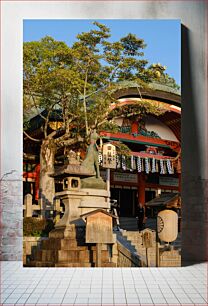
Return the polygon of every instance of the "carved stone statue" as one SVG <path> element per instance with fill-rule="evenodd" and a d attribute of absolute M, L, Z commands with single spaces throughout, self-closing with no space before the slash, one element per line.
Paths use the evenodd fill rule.
<path fill-rule="evenodd" d="M 86 157 L 81 164 L 80 157 L 75 152 L 71 151 L 67 153 L 67 159 L 65 165 L 57 167 L 54 173 L 50 176 L 59 178 L 74 177 L 81 177 L 81 188 L 102 189 L 107 189 L 106 183 L 105 183 L 100 175 L 98 157 L 98 147 L 96 142 L 99 136 L 94 129 L 90 137 L 90 144 L 87 151 Z"/>
<path fill-rule="evenodd" d="M 98 161 L 98 148 L 96 142 L 99 137 L 99 136 L 96 131 L 94 129 L 90 137 L 90 144 L 87 151 L 86 157 L 81 165 L 87 168 L 90 172 L 95 172 L 96 176 L 96 178 L 100 178 L 99 164 Z"/>
<path fill-rule="evenodd" d="M 96 131 L 97 130 L 93 130 L 90 137 L 90 144 L 87 151 L 86 157 L 82 163 L 82 167 L 95 174 L 93 175 L 95 176 L 81 179 L 81 182 L 82 188 L 90 188 L 101 189 L 105 189 L 107 188 L 106 183 L 105 183 L 100 175 L 98 157 L 98 147 L 96 143 L 96 142 L 99 137 Z"/>

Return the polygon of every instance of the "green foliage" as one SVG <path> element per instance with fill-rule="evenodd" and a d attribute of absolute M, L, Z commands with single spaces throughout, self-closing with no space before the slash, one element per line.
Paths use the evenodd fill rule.
<path fill-rule="evenodd" d="M 70 47 L 63 42 L 54 40 L 52 37 L 47 36 L 38 41 L 28 42 L 24 43 L 23 49 L 24 55 L 24 69 L 23 73 L 24 79 L 24 110 L 27 114 L 32 108 L 37 110 L 44 109 L 48 112 L 45 121 L 44 134 L 46 138 L 49 130 L 47 126 L 48 122 L 48 118 L 54 109 L 60 109 L 63 121 L 62 132 L 66 135 L 65 139 L 69 139 L 75 137 L 73 132 L 75 126 L 78 134 L 87 139 L 91 130 L 103 125 L 105 121 L 111 119 L 113 115 L 117 116 L 122 111 L 116 108 L 109 116 L 110 105 L 114 100 L 113 95 L 117 89 L 125 87 L 125 82 L 133 81 L 141 87 L 147 86 L 148 83 L 153 81 L 164 82 L 173 86 L 177 86 L 174 80 L 164 73 L 165 69 L 161 64 L 151 65 L 147 68 L 148 61 L 143 58 L 144 54 L 143 51 L 146 47 L 144 40 L 131 33 L 114 42 L 108 40 L 111 36 L 109 28 L 98 22 L 93 22 L 94 28 L 88 32 L 84 32 L 77 35 L 77 41 Z M 131 110 L 123 108 L 123 114 L 129 116 L 132 114 L 158 113 L 159 111 L 153 106 L 141 103 L 135 106 Z M 58 137 L 55 142 L 58 143 Z"/>
<path fill-rule="evenodd" d="M 111 141 L 112 144 L 116 146 L 116 151 L 118 155 L 130 156 L 131 155 L 131 151 L 128 147 L 128 146 L 123 143 L 119 141 L 113 141 L 113 142 Z"/>
<path fill-rule="evenodd" d="M 49 219 L 42 219 L 31 217 L 25 217 L 23 220 L 23 234 L 24 236 L 43 237 L 47 237 L 49 233 L 54 227 L 53 221 Z"/>
<path fill-rule="evenodd" d="M 118 125 L 111 121 L 107 121 L 105 122 L 101 125 L 99 126 L 98 131 L 98 132 L 101 131 L 106 131 L 114 133 L 116 133 L 120 131 L 120 127 Z"/>
<path fill-rule="evenodd" d="M 148 114 L 153 114 L 158 116 L 164 113 L 165 111 L 167 111 L 157 104 L 154 104 L 144 100 L 140 101 L 138 101 L 134 104 L 121 106 L 118 106 L 111 111 L 108 118 L 111 119 L 118 117 L 123 117 L 130 118 L 136 116 L 142 118 L 146 116 Z"/>
<path fill-rule="evenodd" d="M 23 90 L 24 88 L 24 113 L 27 113 L 32 109 L 36 108 L 36 112 L 40 111 L 40 109 L 44 109 L 49 113 L 55 108 L 59 107 L 62 111 L 62 117 L 66 130 L 70 122 L 80 114 L 82 113 L 82 109 L 81 105 L 80 96 L 83 85 L 82 81 L 79 77 L 79 73 L 74 65 L 72 50 L 65 43 L 57 41 L 50 37 L 46 36 L 46 37 L 37 42 L 26 42 L 23 47 L 24 57 Z M 47 117 L 45 122 L 48 123 Z"/>

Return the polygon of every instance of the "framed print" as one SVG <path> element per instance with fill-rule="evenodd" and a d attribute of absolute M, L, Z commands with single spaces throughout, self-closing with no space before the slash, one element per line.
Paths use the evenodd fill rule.
<path fill-rule="evenodd" d="M 89 303 L 115 304 L 141 303 L 206 303 L 206 290 L 207 230 L 207 27 L 207 4 L 203 1 L 12 1 L 1 1 L 1 206 L 0 210 L 1 236 L 2 303 Z M 146 300 L 140 289 L 145 282 L 147 291 L 154 284 L 160 292 L 160 302 L 153 293 Z M 43 281 L 50 289 L 51 297 L 35 296 L 30 290 L 42 289 Z M 174 302 L 162 288 L 161 277 L 172 290 Z M 187 290 L 185 300 L 173 286 L 177 284 L 179 289 Z M 177 269 L 151 269 L 156 266 L 177 267 Z M 27 289 L 28 293 L 17 293 L 20 288 Z"/>
<path fill-rule="evenodd" d="M 24 20 L 23 25 L 23 195 L 23 260 L 24 266 L 108 267 L 181 266 L 181 119 L 180 66 L 181 58 L 180 34 L 181 26 L 179 20 L 42 20 Z"/>

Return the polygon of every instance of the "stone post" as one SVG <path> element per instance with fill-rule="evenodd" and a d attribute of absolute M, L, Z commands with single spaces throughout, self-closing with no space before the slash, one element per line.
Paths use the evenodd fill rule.
<path fill-rule="evenodd" d="M 30 194 L 26 194 L 28 195 L 25 195 L 24 199 L 25 211 L 26 211 L 25 213 L 25 217 L 32 217 L 33 212 L 32 203 L 32 195 Z"/>

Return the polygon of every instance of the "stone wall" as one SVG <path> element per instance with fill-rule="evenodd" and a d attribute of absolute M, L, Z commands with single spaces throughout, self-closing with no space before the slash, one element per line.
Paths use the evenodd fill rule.
<path fill-rule="evenodd" d="M 165 251 L 161 249 L 159 259 L 160 257 L 160 264 L 159 262 L 160 267 L 180 267 L 181 265 L 181 257 L 178 251 L 176 250 L 171 250 Z"/>
<path fill-rule="evenodd" d="M 22 216 L 23 212 L 22 207 L 22 182 L 21 178 L 16 171 L 12 171 L 4 175 L 1 180 L 1 193 L 0 197 L 1 202 L 0 209 L 0 217 L 1 237 L 0 258 L 2 260 L 22 260 L 22 241 L 23 233 Z"/>

